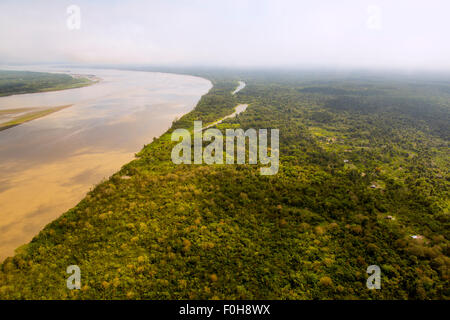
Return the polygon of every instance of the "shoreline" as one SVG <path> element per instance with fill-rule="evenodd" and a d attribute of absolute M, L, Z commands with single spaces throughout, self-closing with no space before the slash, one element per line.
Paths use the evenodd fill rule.
<path fill-rule="evenodd" d="M 81 190 L 83 181 L 87 172 L 86 166 L 80 164 L 97 163 L 103 162 L 101 173 L 95 174 L 98 178 L 81 192 L 77 192 L 82 196 L 72 196 L 68 186 L 66 185 L 60 185 L 59 180 L 54 186 L 52 185 L 45 190 L 51 193 L 65 194 L 61 203 L 55 206 L 55 210 L 43 209 L 42 205 L 33 212 L 39 213 L 40 217 L 40 221 L 45 220 L 46 224 L 30 233 L 31 238 L 20 243 L 20 245 L 14 246 L 10 253 L 3 255 L 0 249 L 0 266 L 6 258 L 17 255 L 16 250 L 25 245 L 29 244 L 34 237 L 37 237 L 46 226 L 59 218 L 72 208 L 76 207 L 86 196 L 89 191 L 104 180 L 120 171 L 122 167 L 136 159 L 136 153 L 142 151 L 142 146 L 131 152 L 125 152 L 114 150 L 108 153 L 107 159 L 117 159 L 115 160 L 108 160 L 106 164 L 100 158 L 105 157 L 106 153 L 92 153 L 75 155 L 74 158 L 62 163 L 51 163 L 40 165 L 39 172 L 44 172 L 46 177 L 52 177 L 53 172 L 57 171 L 59 177 L 66 172 L 70 172 L 68 179 L 78 179 L 81 181 L 71 189 Z M 193 75 L 189 75 L 159 72 L 151 72 L 149 73 L 170 74 L 177 76 L 197 78 L 207 81 L 209 89 L 206 92 L 199 96 L 197 102 L 188 110 L 182 116 L 189 114 L 197 107 L 198 103 L 203 96 L 209 93 L 214 86 L 210 79 Z M 22 113 L 27 110 L 34 109 L 34 108 L 12 108 L 4 110 L 0 110 L 0 118 L 2 113 L 13 111 Z M 169 126 L 153 137 L 158 138 L 165 134 L 171 129 L 171 124 L 167 124 Z M 4 130 L 19 125 L 15 124 L 7 126 Z M 76 170 L 69 170 L 70 166 L 75 166 Z M 31 168 L 26 175 L 31 176 Z M 23 190 L 11 190 L 10 193 L 14 191 L 23 192 Z M 68 206 L 65 204 L 70 202 L 73 203 Z M 25 206 L 30 206 L 30 203 L 26 203 Z M 39 224 L 32 221 L 35 226 Z M 61 106 L 64 107 L 69 107 L 73 105 Z M 31 204 L 30 208 L 37 205 Z M 60 111 L 55 109 L 53 112 Z M 56 109 L 61 107 L 52 107 Z M 88 175 L 92 176 L 93 172 Z M 15 233 L 12 229 L 10 232 Z M 147 139 L 146 143 L 150 143 Z"/>
<path fill-rule="evenodd" d="M 0 109 L 0 132 L 17 126 L 49 115 L 72 106 L 74 104 L 67 104 L 62 106 L 50 107 L 30 107 L 22 108 Z M 71 76 L 74 79 L 78 79 L 85 82 L 78 83 L 60 88 L 44 88 L 37 91 L 17 93 L 2 95 L 0 92 L 0 98 L 31 94 L 53 92 L 89 87 L 102 81 L 102 78 L 92 74 L 60 73 Z M 7 118 L 11 118 L 2 122 L 2 115 Z M 17 113 L 17 117 L 13 116 Z M 44 73 L 50 73 L 49 71 Z"/>
<path fill-rule="evenodd" d="M 202 130 L 204 130 L 214 126 L 223 122 L 224 120 L 235 117 L 246 110 L 248 108 L 248 104 L 239 104 L 235 106 L 234 111 L 234 112 L 202 128 Z M 245 82 L 240 80 L 237 87 L 231 94 L 234 95 L 240 91 L 245 88 L 246 84 Z"/>
<path fill-rule="evenodd" d="M 234 108 L 234 112 L 233 113 L 222 118 L 202 128 L 202 130 L 204 130 L 214 126 L 223 122 L 224 120 L 236 117 L 239 114 L 243 112 L 248 108 L 248 104 L 239 104 Z"/>
<path fill-rule="evenodd" d="M 13 114 L 18 113 L 19 115 L 17 117 L 5 122 L 0 122 L 0 132 L 20 125 L 24 123 L 28 122 L 47 116 L 51 114 L 70 107 L 74 105 L 70 104 L 72 105 L 67 105 L 47 108 L 47 107 L 26 108 L 22 109 L 10 109 L 0 110 L 0 121 L 2 120 L 1 117 L 2 114 Z M 23 110 L 30 111 L 24 114 L 23 114 Z"/>
<path fill-rule="evenodd" d="M 82 82 L 59 88 L 57 87 L 44 88 L 39 90 L 34 91 L 16 92 L 18 93 L 4 94 L 0 93 L 0 98 L 13 96 L 20 95 L 31 94 L 51 92 L 55 92 L 59 91 L 75 89 L 91 86 L 98 83 L 102 81 L 101 78 L 94 75 L 83 75 L 79 74 L 61 73 L 56 74 L 65 74 L 70 76 L 74 79 L 85 79 L 89 82 Z M 42 72 L 45 73 L 51 73 L 49 72 Z M 4 70 L 7 71 L 9 70 Z M 35 71 L 30 71 L 33 72 Z"/>

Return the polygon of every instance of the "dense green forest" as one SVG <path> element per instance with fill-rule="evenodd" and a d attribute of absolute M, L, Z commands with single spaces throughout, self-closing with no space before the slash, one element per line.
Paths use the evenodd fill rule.
<path fill-rule="evenodd" d="M 449 162 L 450 84 L 448 79 L 425 79 L 360 75 L 348 76 L 274 72 L 200 72 L 196 73 L 212 80 L 214 86 L 199 102 L 195 109 L 174 123 L 169 131 L 142 149 L 134 160 L 109 179 L 100 183 L 75 207 L 50 224 L 28 244 L 19 248 L 15 256 L 5 260 L 0 269 L 0 298 L 5 299 L 368 299 L 449 299 Z M 250 104 L 245 112 L 220 124 L 217 128 L 272 128 L 280 130 L 280 168 L 277 175 L 261 176 L 257 165 L 173 165 L 170 155 L 173 145 L 169 134 L 176 128 L 191 128 L 195 119 L 211 122 L 231 113 L 237 103 Z M 382 271 L 381 290 L 366 289 L 367 270 L 368 265 L 379 265 Z M 81 290 L 68 290 L 66 269 L 70 264 L 81 267 Z M 247 86 L 235 95 L 230 95 L 237 85 L 237 80 L 244 80 Z"/>
<path fill-rule="evenodd" d="M 82 77 L 75 77 L 65 74 L 59 74 L 24 71 L 12 71 L 0 70 L 0 96 L 4 96 L 16 94 L 32 93 L 39 92 L 60 90 L 81 87 L 94 83 L 90 80 Z"/>

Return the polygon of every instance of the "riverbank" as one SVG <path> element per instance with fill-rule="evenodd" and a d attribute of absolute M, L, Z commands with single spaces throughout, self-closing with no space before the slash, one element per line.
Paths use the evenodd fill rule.
<path fill-rule="evenodd" d="M 214 126 L 223 122 L 224 120 L 236 117 L 239 114 L 243 112 L 247 109 L 248 105 L 249 104 L 240 104 L 236 106 L 233 113 L 222 118 L 210 124 L 203 128 L 203 130 Z"/>
<path fill-rule="evenodd" d="M 57 91 L 78 88 L 92 85 L 99 82 L 101 79 L 95 75 L 69 74 L 25 71 L 9 70 L 0 70 L 0 97 L 22 94 Z"/>
<path fill-rule="evenodd" d="M 198 77 L 171 74 L 100 69 L 63 69 L 56 72 L 71 72 L 75 74 L 96 74 L 104 80 L 96 85 L 72 90 L 9 96 L 0 98 L 0 110 L 11 114 L 11 108 L 17 114 L 27 112 L 41 106 L 52 108 L 68 105 L 72 106 L 33 121 L 0 132 L 0 261 L 13 253 L 16 248 L 29 241 L 50 222 L 75 205 L 97 184 L 104 180 L 134 158 L 136 153 L 147 143 L 167 131 L 176 117 L 180 117 L 192 111 L 202 95 L 208 92 L 212 85 L 210 81 Z"/>
<path fill-rule="evenodd" d="M 199 232 L 215 232 L 218 227 L 227 244 L 234 233 L 229 227 L 231 221 L 227 218 L 215 227 L 207 223 L 208 229 L 203 228 L 208 212 L 203 206 L 204 198 L 198 196 L 203 188 L 210 185 L 208 179 L 218 173 L 219 167 L 227 170 L 227 177 L 235 176 L 234 167 L 204 166 L 179 166 L 173 164 L 170 157 L 171 148 L 170 133 L 174 127 L 192 125 L 192 119 L 210 122 L 214 113 L 216 119 L 236 110 L 236 100 L 230 89 L 236 86 L 234 81 L 215 83 L 211 90 L 200 99 L 194 110 L 184 115 L 165 133 L 146 146 L 136 155 L 136 159 L 123 166 L 121 170 L 99 184 L 77 205 L 49 224 L 29 243 L 17 248 L 15 257 L 6 259 L 0 272 L 0 298 L 29 297 L 70 299 L 81 297 L 94 299 L 99 297 L 97 289 L 102 290 L 104 298 L 112 297 L 110 288 L 115 288 L 116 298 L 131 298 L 140 296 L 141 280 L 136 280 L 136 284 L 128 284 L 123 272 L 129 272 L 130 279 L 134 279 L 137 273 L 151 274 L 155 281 L 144 280 L 148 298 L 157 299 L 164 283 L 159 272 L 166 272 L 159 263 L 166 254 L 166 246 L 174 249 L 169 251 L 167 264 L 178 261 L 182 270 L 186 269 L 192 252 L 196 253 L 200 246 L 207 255 L 218 251 L 211 249 L 217 246 L 222 253 L 221 245 L 212 239 L 198 244 L 192 239 L 201 239 Z M 55 272 L 71 264 L 78 264 L 83 272 L 82 290 L 59 290 L 60 276 L 65 286 L 65 274 Z M 11 261 L 23 261 L 28 271 L 20 274 L 11 269 Z M 182 237 L 182 247 L 165 236 L 167 226 L 175 229 L 177 242 Z M 36 283 L 36 272 L 52 275 L 44 280 L 45 287 Z M 179 181 L 189 181 L 188 189 L 175 193 Z M 29 216 L 36 218 L 48 210 L 44 206 Z M 124 266 L 123 257 L 129 262 L 116 274 L 117 268 L 109 268 L 113 265 Z M 188 255 L 186 259 L 178 259 L 178 250 Z M 177 209 L 167 202 L 175 196 Z M 147 243 L 152 246 L 153 257 L 149 257 Z M 186 297 L 184 286 L 180 290 L 180 297 Z M 9 229 L 11 233 L 21 231 L 15 226 Z M 63 240 L 58 244 L 53 244 L 53 237 Z M 179 271 L 177 267 L 172 274 L 179 279 Z M 217 273 L 206 277 L 218 280 Z M 160 241 L 156 246 L 152 244 L 155 237 Z M 28 264 L 32 259 L 33 269 L 29 271 Z M 58 193 L 62 190 L 49 190 L 50 194 Z M 89 258 L 77 257 L 88 252 Z M 159 269 L 149 270 L 153 264 Z M 176 291 L 170 289 L 170 297 Z M 216 103 L 219 96 L 221 103 Z M 247 171 L 242 171 L 241 178 Z M 32 258 L 39 256 L 39 261 Z"/>
<path fill-rule="evenodd" d="M 247 109 L 248 105 L 249 104 L 239 104 L 234 108 L 234 112 L 233 113 L 223 117 L 216 121 L 210 124 L 203 128 L 203 130 L 214 126 L 223 122 L 224 120 L 236 117 L 239 114 L 243 112 Z M 244 81 L 238 81 L 238 85 L 236 89 L 231 93 L 231 95 L 235 95 L 244 88 L 245 88 L 246 84 Z"/>
<path fill-rule="evenodd" d="M 19 125 L 23 123 L 37 119 L 43 117 L 72 106 L 73 105 L 65 105 L 65 106 L 46 108 L 30 108 L 10 109 L 0 110 L 0 131 L 6 130 Z"/>

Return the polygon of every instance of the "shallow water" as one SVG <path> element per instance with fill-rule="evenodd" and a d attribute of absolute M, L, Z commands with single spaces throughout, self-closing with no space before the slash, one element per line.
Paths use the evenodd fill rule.
<path fill-rule="evenodd" d="M 95 69 L 52 69 L 43 67 L 33 68 L 27 67 L 26 70 L 86 74 L 93 74 L 103 78 L 101 82 L 88 87 L 52 92 L 18 95 L 0 98 L 0 110 L 5 109 L 37 107 L 51 107 L 71 104 L 72 107 L 0 132 L 0 261 L 13 253 L 15 248 L 29 241 L 47 224 L 80 201 L 93 185 L 108 177 L 126 163 L 147 143 L 151 142 L 153 137 L 160 135 L 169 128 L 173 120 L 193 109 L 201 96 L 211 88 L 211 83 L 207 80 L 191 76 L 157 73 Z M 25 69 L 16 67 L 11 69 Z"/>

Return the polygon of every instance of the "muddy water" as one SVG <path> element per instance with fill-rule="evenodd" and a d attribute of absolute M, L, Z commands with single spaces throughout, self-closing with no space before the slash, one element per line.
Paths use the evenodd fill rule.
<path fill-rule="evenodd" d="M 30 240 L 47 224 L 80 201 L 93 185 L 108 177 L 126 163 L 146 144 L 169 128 L 173 120 L 193 109 L 201 96 L 211 88 L 211 82 L 197 77 L 158 73 L 108 70 L 68 69 L 31 68 L 27 66 L 28 70 L 90 74 L 100 77 L 102 81 L 89 87 L 53 92 L 19 95 L 0 98 L 0 110 L 18 108 L 51 107 L 71 104 L 72 107 L 0 132 L 0 261 L 14 253 L 14 249 Z"/>

